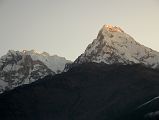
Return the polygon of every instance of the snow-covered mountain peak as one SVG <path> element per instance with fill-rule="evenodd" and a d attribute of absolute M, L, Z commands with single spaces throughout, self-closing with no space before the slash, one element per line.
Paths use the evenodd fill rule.
<path fill-rule="evenodd" d="M 35 54 L 39 55 L 50 56 L 49 53 L 45 52 L 41 52 L 34 50 L 24 50 L 21 52 L 29 55 Z"/>
<path fill-rule="evenodd" d="M 112 43 L 117 42 L 120 44 L 124 44 L 129 41 L 130 42 L 135 42 L 135 40 L 130 36 L 123 31 L 120 27 L 109 25 L 104 25 L 100 30 L 97 37 L 97 42 L 102 42 L 100 41 L 106 42 L 110 44 L 114 44 Z"/>
<path fill-rule="evenodd" d="M 140 63 L 153 68 L 158 68 L 159 66 L 159 53 L 149 48 L 142 45 L 134 40 L 131 36 L 127 34 L 119 27 L 114 26 L 110 25 L 104 25 L 100 31 L 96 39 L 90 44 L 89 44 L 84 53 L 75 60 L 75 63 L 95 62 L 99 63 L 102 62 L 109 64 L 114 64 L 118 63 L 127 64 Z"/>
<path fill-rule="evenodd" d="M 52 55 L 52 56 L 50 55 L 46 52 L 41 52 L 41 53 L 34 50 L 31 50 L 29 51 L 26 50 L 22 52 L 26 55 L 30 55 L 31 57 L 34 61 L 38 60 L 43 62 L 47 67 L 56 73 L 59 73 L 63 71 L 66 63 L 71 63 L 71 61 L 67 60 L 63 57 L 61 57 L 57 55 Z"/>
<path fill-rule="evenodd" d="M 123 32 L 124 34 L 124 32 L 120 27 L 111 25 L 104 25 L 102 29 L 102 30 L 110 32 Z"/>

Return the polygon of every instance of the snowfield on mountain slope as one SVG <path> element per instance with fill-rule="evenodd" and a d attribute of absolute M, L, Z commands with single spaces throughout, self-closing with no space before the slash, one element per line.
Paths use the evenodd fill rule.
<path fill-rule="evenodd" d="M 103 62 L 109 64 L 119 63 L 126 64 L 140 63 L 150 67 L 153 68 L 158 68 L 159 66 L 159 53 L 149 48 L 144 46 L 137 42 L 129 35 L 124 32 L 121 28 L 114 26 L 108 25 L 104 25 L 102 29 L 100 31 L 96 39 L 90 44 L 89 44 L 84 53 L 75 60 L 75 63 L 93 62 L 97 62 L 98 63 Z"/>

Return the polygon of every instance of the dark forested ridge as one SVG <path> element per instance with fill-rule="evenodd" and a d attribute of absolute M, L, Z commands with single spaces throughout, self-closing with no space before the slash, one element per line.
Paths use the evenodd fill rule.
<path fill-rule="evenodd" d="M 0 120 L 154 120 L 158 119 L 159 103 L 159 71 L 148 68 L 141 65 L 111 65 L 92 63 L 87 64 L 82 64 L 72 68 L 67 72 L 53 76 L 48 76 L 43 79 L 31 84 L 22 86 L 8 92 L 6 92 L 0 95 Z"/>

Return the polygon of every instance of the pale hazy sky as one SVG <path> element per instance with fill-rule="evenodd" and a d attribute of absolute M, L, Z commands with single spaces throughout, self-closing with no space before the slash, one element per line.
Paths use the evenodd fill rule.
<path fill-rule="evenodd" d="M 92 42 L 93 39 L 95 39 L 101 27 L 105 24 L 110 24 L 119 26 L 126 32 L 136 39 L 135 40 L 151 48 L 159 51 L 159 0 L 0 0 L 0 56 L 6 53 L 10 49 L 19 50 L 28 49 L 26 50 L 34 49 L 38 51 L 45 51 L 51 54 L 51 55 L 56 54 L 63 56 L 69 59 L 73 60 L 83 52 L 88 44 Z"/>

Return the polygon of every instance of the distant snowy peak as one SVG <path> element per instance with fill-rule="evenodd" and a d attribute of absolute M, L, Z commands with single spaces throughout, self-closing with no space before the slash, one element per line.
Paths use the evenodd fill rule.
<path fill-rule="evenodd" d="M 142 45 L 134 40 L 131 36 L 127 34 L 119 27 L 114 26 L 110 25 L 104 25 L 100 31 L 96 39 L 90 44 L 89 44 L 84 53 L 75 60 L 75 63 L 95 62 L 99 63 L 102 62 L 109 64 L 119 63 L 126 64 L 140 63 L 153 68 L 158 68 L 159 66 L 159 53 L 149 48 Z"/>
<path fill-rule="evenodd" d="M 46 76 L 50 74 L 54 75 L 55 74 L 60 73 L 63 71 L 66 64 L 71 63 L 71 61 L 67 60 L 63 57 L 60 57 L 56 55 L 52 56 L 45 52 L 41 53 L 37 52 L 34 50 L 29 51 L 25 50 L 21 52 L 19 51 L 9 50 L 8 53 L 0 58 L 0 93 L 2 93 L 4 91 L 12 89 L 16 87 L 24 84 L 28 84 L 33 82 Z"/>
<path fill-rule="evenodd" d="M 24 49 L 22 53 L 26 55 L 30 55 L 33 60 L 38 60 L 42 62 L 50 69 L 56 73 L 59 73 L 63 71 L 65 67 L 66 62 L 67 63 L 71 63 L 71 61 L 69 60 L 67 60 L 63 57 L 61 57 L 56 55 L 50 56 L 47 52 L 43 52 L 41 53 L 34 50 L 29 51 L 25 50 Z"/>

